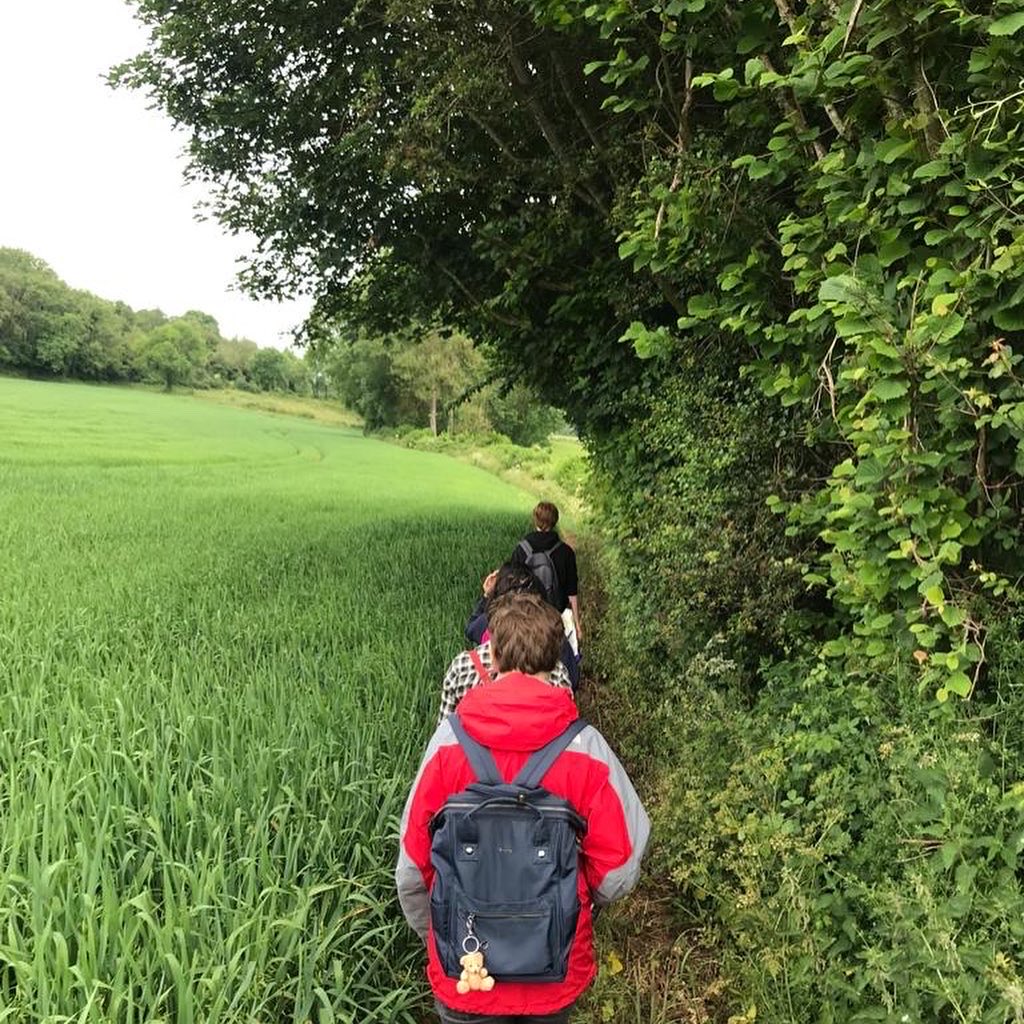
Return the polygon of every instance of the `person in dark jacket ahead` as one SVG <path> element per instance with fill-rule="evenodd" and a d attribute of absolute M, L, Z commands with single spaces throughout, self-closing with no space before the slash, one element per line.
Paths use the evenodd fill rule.
<path fill-rule="evenodd" d="M 541 777 L 542 789 L 569 802 L 586 826 L 579 840 L 577 888 L 579 911 L 563 980 L 542 982 L 499 979 L 490 990 L 460 991 L 457 978 L 446 974 L 434 938 L 430 898 L 436 875 L 431 853 L 431 822 L 450 796 L 461 792 L 477 778 L 449 717 L 439 725 L 428 745 L 402 816 L 396 880 L 400 902 L 408 923 L 426 943 L 429 979 L 441 1024 L 481 1024 L 513 1021 L 566 1024 L 573 1005 L 596 975 L 592 909 L 626 895 L 636 883 L 650 830 L 648 817 L 622 765 L 599 732 L 588 724 L 579 731 Z M 550 686 L 547 680 L 558 659 L 563 633 L 562 621 L 550 605 L 535 594 L 513 594 L 494 607 L 490 620 L 492 652 L 498 676 L 490 683 L 471 688 L 458 707 L 458 723 L 468 736 L 490 750 L 500 776 L 507 782 L 513 780 L 533 754 L 561 734 L 579 717 L 569 690 Z"/>
<path fill-rule="evenodd" d="M 577 641 L 582 644 L 582 636 L 578 597 L 578 580 L 576 555 L 574 549 L 561 539 L 556 530 L 560 512 L 553 503 L 542 501 L 536 505 L 532 514 L 534 529 L 519 542 L 509 561 L 529 565 L 537 571 L 531 563 L 530 552 L 544 553 L 549 556 L 557 577 L 558 589 L 551 602 L 559 613 L 570 609 Z"/>

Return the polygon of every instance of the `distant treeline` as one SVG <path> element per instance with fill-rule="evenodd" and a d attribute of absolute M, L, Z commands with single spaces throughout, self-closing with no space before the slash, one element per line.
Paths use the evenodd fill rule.
<path fill-rule="evenodd" d="M 123 302 L 108 300 L 66 285 L 44 261 L 23 250 L 0 248 L 0 372 L 111 382 L 154 381 L 166 386 L 231 387 L 254 391 L 282 390 L 308 394 L 318 383 L 314 370 L 292 353 L 261 347 L 249 339 L 222 337 L 216 320 L 207 313 L 194 310 L 173 318 L 158 310 L 134 310 Z"/>
<path fill-rule="evenodd" d="M 431 434 L 487 435 L 499 434 L 521 446 L 543 444 L 553 432 L 568 429 L 562 414 L 541 400 L 536 390 L 521 382 L 507 379 L 494 365 L 493 352 L 456 331 L 413 325 L 404 330 L 388 333 L 372 333 L 337 324 L 327 334 L 317 334 L 313 350 L 315 359 L 321 360 L 332 391 L 346 407 L 362 416 L 367 431 L 409 427 L 428 428 Z"/>

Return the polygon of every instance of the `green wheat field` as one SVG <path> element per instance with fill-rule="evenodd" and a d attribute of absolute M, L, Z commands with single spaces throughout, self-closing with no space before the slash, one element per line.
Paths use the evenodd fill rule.
<path fill-rule="evenodd" d="M 397 913 L 391 882 L 398 814 L 434 718 L 443 668 L 461 645 L 461 624 L 485 571 L 508 553 L 527 522 L 531 498 L 465 464 L 364 439 L 353 430 L 143 391 L 0 379 L 0 1021 L 147 1024 L 416 1021 L 424 1004 L 418 950 Z"/>

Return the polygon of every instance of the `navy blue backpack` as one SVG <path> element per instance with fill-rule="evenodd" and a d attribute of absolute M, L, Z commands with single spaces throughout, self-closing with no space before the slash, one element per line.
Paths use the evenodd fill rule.
<path fill-rule="evenodd" d="M 587 823 L 566 800 L 539 787 L 546 772 L 587 723 L 580 718 L 542 748 L 532 754 L 512 783 L 503 782 L 490 751 L 467 734 L 457 715 L 452 714 L 448 720 L 478 780 L 450 798 L 431 820 L 432 841 L 431 858 L 435 873 L 431 896 L 432 929 L 440 961 L 448 977 L 459 978 L 461 955 L 480 949 L 485 955 L 485 966 L 496 981 L 555 982 L 564 980 L 579 913 L 577 886 L 579 847 Z"/>

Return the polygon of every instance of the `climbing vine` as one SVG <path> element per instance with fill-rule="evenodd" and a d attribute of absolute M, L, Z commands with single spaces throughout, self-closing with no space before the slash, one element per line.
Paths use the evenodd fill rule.
<path fill-rule="evenodd" d="M 785 405 L 803 410 L 807 442 L 826 460 L 816 487 L 770 499 L 793 533 L 814 536 L 819 544 L 802 569 L 809 588 L 825 588 L 849 624 L 820 651 L 864 671 L 903 659 L 939 699 L 970 696 L 985 671 L 985 607 L 1012 592 L 1020 566 L 1020 486 L 1024 477 L 1024 392 L 1020 366 L 1024 320 L 1024 162 L 1020 136 L 1024 99 L 1024 10 L 1019 2 L 824 2 L 688 0 L 641 4 L 612 0 L 581 5 L 559 2 L 543 5 L 554 22 L 583 18 L 599 26 L 611 55 L 586 67 L 612 89 L 605 109 L 647 125 L 648 155 L 644 180 L 621 204 L 620 254 L 638 271 L 671 279 L 686 306 L 680 317 L 634 321 L 622 337 L 643 357 L 671 360 L 716 338 L 745 346 L 745 372 Z"/>

